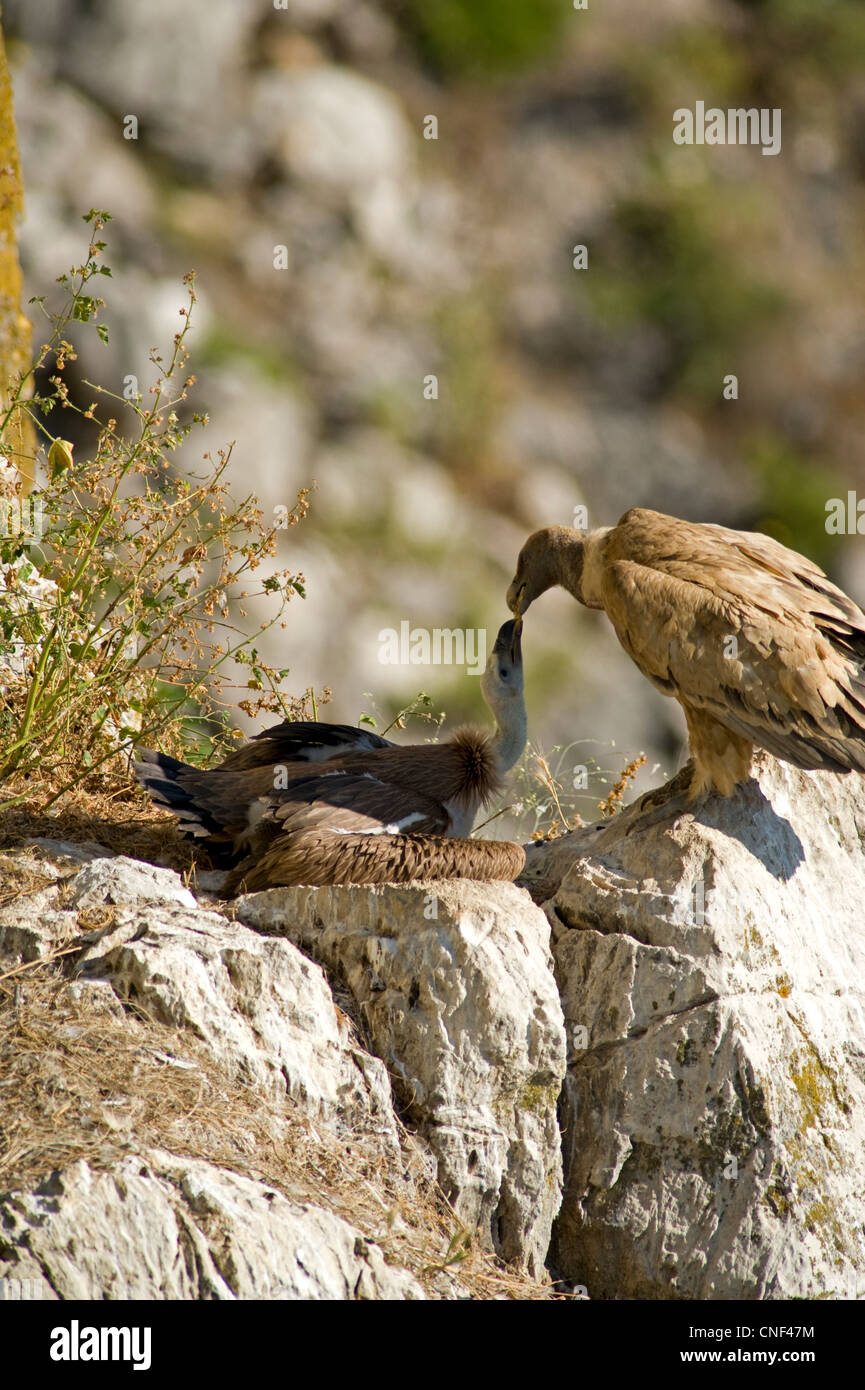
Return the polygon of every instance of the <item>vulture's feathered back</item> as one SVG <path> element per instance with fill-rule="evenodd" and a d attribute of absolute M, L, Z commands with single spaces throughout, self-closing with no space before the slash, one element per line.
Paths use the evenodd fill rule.
<path fill-rule="evenodd" d="M 764 535 L 685 521 L 636 507 L 625 513 L 617 525 L 583 535 L 560 527 L 534 533 L 523 547 L 507 601 L 520 615 L 539 594 L 558 583 L 583 603 L 605 610 L 623 647 L 655 687 L 679 701 L 685 713 L 695 767 L 691 795 L 712 786 L 727 796 L 748 774 L 754 744 L 801 768 L 865 772 L 865 614 L 808 559 Z"/>

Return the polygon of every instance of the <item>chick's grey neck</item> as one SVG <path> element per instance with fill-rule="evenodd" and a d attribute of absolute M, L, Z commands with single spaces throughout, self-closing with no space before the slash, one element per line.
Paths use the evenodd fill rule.
<path fill-rule="evenodd" d="M 515 699 L 507 712 L 507 717 L 501 720 L 494 710 L 496 720 L 496 732 L 492 745 L 500 773 L 506 773 L 517 763 L 525 748 L 527 739 L 527 716 L 524 701 Z"/>
<path fill-rule="evenodd" d="M 483 680 L 481 689 L 484 699 L 495 721 L 496 729 L 491 745 L 500 774 L 506 773 L 516 764 L 525 748 L 527 739 L 527 715 L 522 689 L 502 692 L 488 680 Z"/>

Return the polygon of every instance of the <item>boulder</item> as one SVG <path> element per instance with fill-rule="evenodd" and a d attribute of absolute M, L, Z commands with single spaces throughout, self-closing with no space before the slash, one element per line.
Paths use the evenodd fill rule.
<path fill-rule="evenodd" d="M 552 1222 L 560 1201 L 561 1159 L 556 1107 L 564 1068 L 564 1037 L 560 1004 L 551 967 L 548 923 L 526 894 L 511 884 L 479 884 L 463 881 L 402 886 L 274 889 L 237 900 L 237 917 L 262 932 L 290 936 L 350 989 L 372 1048 L 387 1064 L 399 1102 L 436 1155 L 439 1181 L 460 1219 L 505 1260 L 516 1261 L 538 1274 L 543 1270 Z"/>
<path fill-rule="evenodd" d="M 380 1248 L 335 1213 L 308 1203 L 295 1202 L 262 1183 L 205 1161 L 176 1157 L 158 1150 L 121 1159 L 110 1172 L 99 1171 L 81 1159 L 52 1174 L 35 1191 L 10 1193 L 0 1197 L 0 1284 L 27 1281 L 29 1295 L 68 1300 L 191 1299 L 217 1300 L 246 1299 L 289 1300 L 424 1299 L 423 1290 L 407 1271 L 387 1264 Z"/>
<path fill-rule="evenodd" d="M 193 910 L 197 907 L 196 899 L 175 871 L 123 856 L 109 856 L 90 860 L 66 885 L 66 902 L 68 906 L 77 908 L 149 902 L 175 905 Z"/>
<path fill-rule="evenodd" d="M 26 965 L 61 947 L 82 991 L 108 1012 L 123 1006 L 196 1037 L 226 1077 L 247 1082 L 284 1116 L 296 1108 L 352 1145 L 363 1135 L 395 1173 L 401 1162 L 394 1097 L 464 1227 L 496 1254 L 538 1277 L 546 1265 L 593 1298 L 732 1300 L 850 1298 L 865 1294 L 865 950 L 860 907 L 865 891 L 865 806 L 861 778 L 802 772 L 761 755 L 751 780 L 729 798 L 665 799 L 529 850 L 525 880 L 546 902 L 542 911 L 518 885 L 459 882 L 396 886 L 275 889 L 241 898 L 226 912 L 185 903 L 187 890 L 173 873 L 50 840 L 3 856 L 14 892 L 0 913 L 0 947 Z M 282 1193 L 271 1284 L 256 1226 L 259 1201 L 273 1203 L 259 1180 L 224 1171 L 221 1159 L 151 1158 L 161 1141 L 141 1139 L 139 1158 L 61 1165 L 52 1177 L 5 1198 L 4 1274 L 21 1282 L 48 1268 L 32 1241 L 45 1213 L 84 1212 L 85 1198 L 114 1222 L 116 1194 L 128 1180 L 155 1222 L 178 1221 L 171 1280 L 157 1245 L 129 1281 L 130 1290 L 155 1279 L 172 1296 L 345 1297 L 334 1288 L 371 1288 L 371 1296 L 417 1296 L 378 1292 L 377 1271 L 359 1268 L 343 1211 L 319 1211 L 315 1193 Z M 104 1248 L 96 1241 L 80 1278 L 99 1288 Z M 71 1248 L 52 1214 L 44 1239 L 61 1261 Z M 305 1260 L 310 1228 L 330 1251 Z M 184 1252 L 212 1241 L 193 1270 Z"/>
<path fill-rule="evenodd" d="M 24 880 L 21 891 L 8 906 L 0 908 L 0 950 L 22 961 L 32 961 L 77 944 L 83 951 L 91 941 L 98 941 L 115 923 L 114 907 L 145 903 L 174 904 L 194 911 L 199 904 L 175 871 L 123 856 L 112 856 L 110 850 L 92 842 L 75 843 L 34 837 L 24 849 L 4 853 L 0 859 L 0 877 L 4 868 Z M 89 919 L 104 919 L 99 930 Z"/>
<path fill-rule="evenodd" d="M 13 0 L 3 18 L 25 39 L 50 56 L 53 72 L 74 83 L 115 119 L 122 138 L 124 117 L 135 116 L 145 137 L 166 155 L 185 161 L 187 167 L 205 167 L 225 173 L 238 171 L 250 157 L 245 79 L 257 25 L 273 10 L 272 0 L 253 0 L 239 7 L 234 0 L 190 0 L 180 7 L 171 0 L 152 0 L 146 11 L 117 0 L 53 0 L 49 6 L 34 6 L 23 0 Z M 150 24 L 159 27 L 160 44 L 153 44 Z M 209 119 L 200 119 L 205 108 Z"/>
<path fill-rule="evenodd" d="M 335 1003 L 322 970 L 288 941 L 266 940 L 220 913 L 202 908 L 176 872 L 122 856 L 113 857 L 99 846 L 41 839 L 33 842 L 43 856 L 37 859 L 29 847 L 3 856 L 10 870 L 40 878 L 0 911 L 0 949 L 15 962 L 33 962 L 60 950 L 74 956 L 74 969 L 81 984 L 108 982 L 116 999 L 168 1025 L 189 1030 L 208 1045 L 212 1059 L 227 1077 L 257 1085 L 270 1100 L 297 1103 L 305 1113 L 341 1129 L 378 1135 L 391 1151 L 398 1147 L 390 1084 L 383 1063 L 360 1048 L 349 1019 Z"/>
<path fill-rule="evenodd" d="M 162 1022 L 191 1031 L 209 1045 L 211 1055 L 230 1078 L 239 1076 L 260 1088 L 272 1101 L 289 1098 L 309 1114 L 349 1130 L 379 1133 L 395 1148 L 398 1143 L 386 1067 L 358 1046 L 349 1020 L 334 1002 L 322 970 L 288 941 L 262 938 L 217 912 L 187 910 L 169 905 L 120 909 L 109 932 L 86 951 L 79 969 L 86 978 L 108 978 L 118 996 Z"/>
<path fill-rule="evenodd" d="M 564 1071 L 564 1034 L 544 914 L 514 885 L 440 884 L 414 887 L 276 890 L 231 905 L 258 930 L 198 902 L 189 908 L 179 876 L 90 846 L 45 840 L 3 854 L 11 894 L 0 920 L 0 976 L 6 980 L 4 1023 L 10 1055 L 23 1017 L 32 1046 L 0 1084 L 0 1098 L 19 1115 L 22 1095 L 69 1095 L 67 1133 L 35 1101 L 23 1168 L 6 1163 L 0 1206 L 0 1285 L 8 1297 L 330 1298 L 501 1297 L 519 1287 L 534 1297 L 548 1283 L 544 1262 L 561 1190 L 561 1156 L 555 1109 Z M 152 1067 L 165 1068 L 164 1105 L 184 1115 L 174 1090 L 176 1068 L 193 1075 L 208 1120 L 194 1136 L 152 1123 Z M 122 1061 L 91 1091 L 79 1087 L 79 1057 L 94 1046 Z M 54 977 L 28 967 L 60 951 Z M 390 1070 L 405 1118 L 418 1128 L 407 1134 L 397 1119 Z M 322 967 L 300 948 L 327 961 L 338 988 L 335 998 Z M 453 1201 L 457 1216 L 442 1210 L 436 1175 Z M 500 1278 L 489 1249 L 515 1265 Z M 245 1107 L 251 1102 L 267 1121 L 256 1130 Z M 38 1043 L 45 1028 L 57 1051 Z"/>
<path fill-rule="evenodd" d="M 0 856 L 0 885 L 15 884 L 18 891 L 11 894 L 0 909 L 0 952 L 18 962 L 31 962 L 73 945 L 82 935 L 78 912 L 66 903 L 63 890 L 65 880 L 72 880 L 81 867 L 111 854 L 108 849 L 93 842 L 74 843 L 65 841 L 34 838 L 23 848 L 1 851 Z"/>
<path fill-rule="evenodd" d="M 605 828 L 589 828 L 534 852 L 533 873 L 543 882 L 564 874 L 547 907 L 570 1047 L 563 1111 L 566 1189 L 551 1254 L 564 1276 L 586 1287 L 591 1298 L 710 1299 L 850 1298 L 865 1293 L 865 943 L 861 906 L 865 893 L 865 807 L 861 778 L 800 771 L 764 756 L 755 761 L 755 775 L 730 798 L 706 797 L 688 810 L 680 800 L 643 813 L 634 805 Z"/>

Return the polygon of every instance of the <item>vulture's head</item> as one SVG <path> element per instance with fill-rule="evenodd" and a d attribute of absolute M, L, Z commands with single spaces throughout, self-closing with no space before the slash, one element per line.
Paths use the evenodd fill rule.
<path fill-rule="evenodd" d="M 521 642 L 522 620 L 517 618 L 508 621 L 500 628 L 481 679 L 481 687 L 484 698 L 491 709 L 496 712 L 504 712 L 509 705 L 522 704 L 524 687 Z"/>
<path fill-rule="evenodd" d="M 496 722 L 497 730 L 491 747 L 496 759 L 498 774 L 502 775 L 515 765 L 524 750 L 527 736 L 527 717 L 524 697 L 521 643 L 522 619 L 518 617 L 508 621 L 500 628 L 481 679 L 482 695 Z"/>
<path fill-rule="evenodd" d="M 514 576 L 507 593 L 507 605 L 518 618 L 523 614 L 534 600 L 554 585 L 562 584 L 567 570 L 567 587 L 573 592 L 578 591 L 582 565 L 582 543 L 578 533 L 564 527 L 547 527 L 531 534 L 520 551 Z"/>

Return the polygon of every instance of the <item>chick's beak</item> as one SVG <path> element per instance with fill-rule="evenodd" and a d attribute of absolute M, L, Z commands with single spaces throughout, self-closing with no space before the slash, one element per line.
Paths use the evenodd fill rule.
<path fill-rule="evenodd" d="M 518 616 L 514 622 L 509 650 L 509 654 L 514 665 L 518 665 L 522 662 L 521 641 L 521 637 L 523 622 L 522 617 Z"/>
<path fill-rule="evenodd" d="M 493 650 L 496 653 L 501 655 L 506 654 L 513 665 L 520 666 L 522 658 L 520 637 L 522 628 L 522 618 L 512 618 L 502 625 L 497 634 Z"/>

